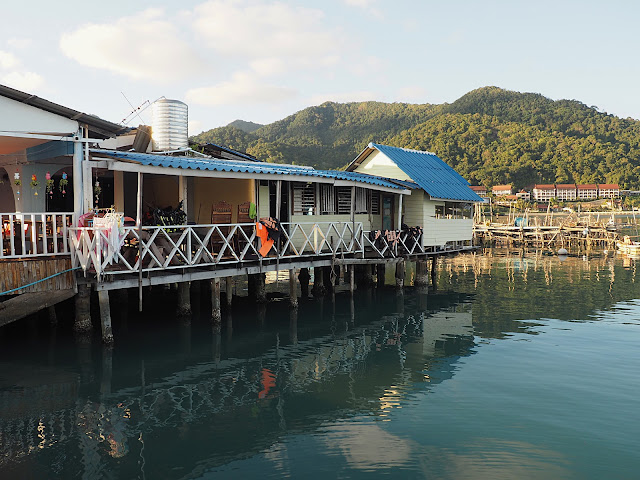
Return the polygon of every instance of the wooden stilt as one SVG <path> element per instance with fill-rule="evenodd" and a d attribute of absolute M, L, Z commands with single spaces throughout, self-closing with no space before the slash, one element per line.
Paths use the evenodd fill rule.
<path fill-rule="evenodd" d="M 437 256 L 433 256 L 432 258 L 431 271 L 431 279 L 432 289 L 435 290 L 437 289 L 437 272 L 436 268 L 437 264 Z"/>
<path fill-rule="evenodd" d="M 82 284 L 78 286 L 78 292 L 75 297 L 75 314 L 74 331 L 79 332 L 87 332 L 91 331 L 92 327 L 90 313 L 90 305 L 91 285 Z"/>
<path fill-rule="evenodd" d="M 377 271 L 377 287 L 379 288 L 384 287 L 385 283 L 385 265 L 380 263 L 376 265 Z"/>
<path fill-rule="evenodd" d="M 177 316 L 190 316 L 192 312 L 191 306 L 190 295 L 190 282 L 183 282 L 178 284 L 178 297 Z"/>
<path fill-rule="evenodd" d="M 428 273 L 428 265 L 426 260 L 416 260 L 416 271 L 414 285 L 417 287 L 427 287 L 429 282 Z"/>
<path fill-rule="evenodd" d="M 114 340 L 112 330 L 109 299 L 109 292 L 105 290 L 100 290 L 102 291 L 98 291 L 98 295 L 101 323 L 102 341 L 106 344 L 113 344 Z"/>
<path fill-rule="evenodd" d="M 395 274 L 396 286 L 397 289 L 401 289 L 404 287 L 405 271 L 405 263 L 403 259 L 396 264 L 396 270 Z"/>
<path fill-rule="evenodd" d="M 213 323 L 218 324 L 221 322 L 221 315 L 220 292 L 220 278 L 216 278 L 211 280 L 211 299 L 212 309 L 211 316 Z"/>
<path fill-rule="evenodd" d="M 297 290 L 296 281 L 295 269 L 289 269 L 289 300 L 291 308 L 297 308 L 298 306 Z"/>
<path fill-rule="evenodd" d="M 308 268 L 301 268 L 298 277 L 300 283 L 301 291 L 301 295 L 303 299 L 308 298 L 309 294 L 309 286 L 310 276 Z"/>
<path fill-rule="evenodd" d="M 350 264 L 349 269 L 349 286 L 350 294 L 353 295 L 355 290 L 355 266 Z"/>
<path fill-rule="evenodd" d="M 324 279 L 324 267 L 314 267 L 314 282 L 312 292 L 315 297 L 319 297 L 323 296 L 326 292 L 325 284 Z"/>
<path fill-rule="evenodd" d="M 233 277 L 230 276 L 225 278 L 226 284 L 225 288 L 226 292 L 226 303 L 229 308 L 232 306 L 233 298 L 233 291 L 234 281 Z"/>

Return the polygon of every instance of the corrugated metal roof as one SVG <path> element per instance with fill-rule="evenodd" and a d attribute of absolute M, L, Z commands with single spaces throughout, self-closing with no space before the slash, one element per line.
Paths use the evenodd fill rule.
<path fill-rule="evenodd" d="M 376 149 L 388 157 L 426 192 L 433 198 L 475 202 L 481 202 L 482 198 L 472 191 L 467 181 L 452 168 L 433 153 L 406 149 L 370 143 L 368 147 Z"/>
<path fill-rule="evenodd" d="M 312 177 L 318 177 L 357 182 L 401 190 L 408 187 L 396 184 L 397 181 L 360 173 L 334 170 L 316 170 L 311 167 L 294 165 L 247 161 L 240 161 L 211 158 L 176 156 L 170 156 L 133 152 L 126 152 L 113 150 L 91 149 L 91 153 L 115 159 L 138 163 L 144 165 L 161 167 L 225 172 L 285 175 L 296 175 Z"/>

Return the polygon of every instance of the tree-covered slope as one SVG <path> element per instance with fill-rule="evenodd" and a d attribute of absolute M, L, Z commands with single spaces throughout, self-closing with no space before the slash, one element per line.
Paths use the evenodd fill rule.
<path fill-rule="evenodd" d="M 192 139 L 196 142 L 213 142 L 241 150 L 267 161 L 312 165 L 319 168 L 340 168 L 347 164 L 371 141 L 409 148 L 432 151 L 455 168 L 471 182 L 487 185 L 512 183 L 518 188 L 538 183 L 619 183 L 626 188 L 637 188 L 640 184 L 640 122 L 632 119 L 620 119 L 574 100 L 553 101 L 539 94 L 513 92 L 494 87 L 485 87 L 470 92 L 452 103 L 439 105 L 369 102 L 340 104 L 331 102 L 305 109 L 284 119 L 248 132 L 238 128 L 238 121 L 228 126 L 204 132 Z"/>

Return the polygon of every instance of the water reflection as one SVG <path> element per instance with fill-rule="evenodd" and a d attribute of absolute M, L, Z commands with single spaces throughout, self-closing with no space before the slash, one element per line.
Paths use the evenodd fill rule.
<path fill-rule="evenodd" d="M 482 342 L 515 334 L 538 335 L 545 318 L 584 321 L 640 296 L 635 281 L 635 265 L 610 256 L 572 257 L 562 262 L 554 256 L 505 252 L 485 256 L 467 255 L 441 260 L 437 274 L 438 292 L 408 288 L 403 295 L 376 289 L 301 303 L 299 309 L 289 310 L 285 301 L 256 308 L 241 307 L 212 327 L 206 308 L 186 322 L 157 315 L 161 308 L 144 315 L 127 311 L 121 324 L 114 314 L 117 343 L 114 349 L 103 348 L 96 339 L 76 338 L 56 325 L 34 337 L 29 327 L 14 327 L 3 334 L 0 375 L 0 470 L 14 477 L 157 478 L 200 477 L 261 453 L 279 475 L 290 475 L 294 456 L 291 438 L 303 437 L 326 455 L 337 455 L 349 469 L 364 473 L 391 469 L 454 478 L 472 477 L 513 478 L 540 471 L 557 478 L 568 476 L 562 459 L 540 445 L 492 438 L 464 445 L 464 451 L 422 442 L 392 428 L 399 412 L 443 390 L 448 381 L 454 379 Z M 355 418 L 369 418 L 374 421 L 351 421 Z"/>

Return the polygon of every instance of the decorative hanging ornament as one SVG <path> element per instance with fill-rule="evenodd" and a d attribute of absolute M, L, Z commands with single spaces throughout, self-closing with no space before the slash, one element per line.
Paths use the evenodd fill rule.
<path fill-rule="evenodd" d="M 46 191 L 49 195 L 51 199 L 53 196 L 54 181 L 51 177 L 50 172 L 47 172 L 45 176 L 46 182 Z"/>
<path fill-rule="evenodd" d="M 14 183 L 16 186 L 20 186 L 21 185 L 20 174 L 17 169 L 16 172 L 14 174 Z"/>
<path fill-rule="evenodd" d="M 65 193 L 66 195 L 66 186 L 68 185 L 67 174 L 68 173 L 64 172 L 63 171 L 61 180 L 59 182 L 59 189 L 64 197 Z"/>
<path fill-rule="evenodd" d="M 37 190 L 36 190 L 39 184 L 38 180 L 37 182 L 37 177 L 34 173 L 31 177 L 31 181 L 30 184 L 31 186 L 35 191 L 34 195 L 37 196 L 38 194 Z"/>

